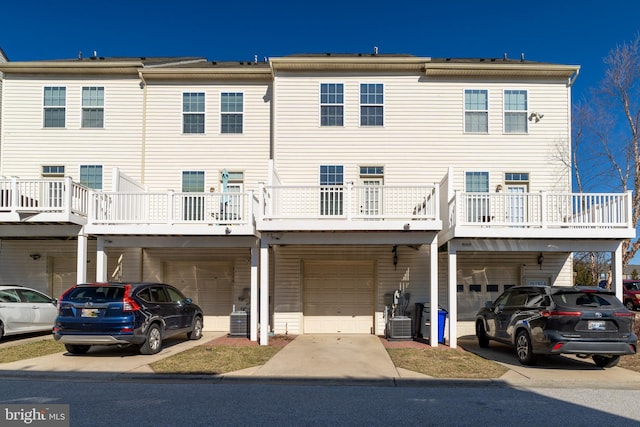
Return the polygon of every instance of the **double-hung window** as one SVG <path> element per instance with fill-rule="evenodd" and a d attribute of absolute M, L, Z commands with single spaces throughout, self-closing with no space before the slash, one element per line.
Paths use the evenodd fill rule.
<path fill-rule="evenodd" d="M 85 186 L 97 190 L 101 190 L 103 186 L 103 169 L 101 165 L 80 165 L 80 183 Z"/>
<path fill-rule="evenodd" d="M 489 172 L 479 172 L 471 171 L 465 173 L 465 189 L 467 201 L 466 205 L 467 215 L 466 214 L 467 221 L 474 223 L 479 222 L 490 222 L 491 220 L 489 201 Z"/>
<path fill-rule="evenodd" d="M 183 95 L 183 134 L 204 134 L 205 130 L 205 94 L 201 92 L 185 92 Z"/>
<path fill-rule="evenodd" d="M 342 165 L 320 165 L 320 183 L 321 187 L 320 194 L 320 215 L 325 216 L 335 216 L 343 214 L 343 195 L 344 169 Z"/>
<path fill-rule="evenodd" d="M 384 122 L 384 84 L 360 84 L 360 122 L 361 126 L 383 126 Z"/>
<path fill-rule="evenodd" d="M 527 90 L 504 90 L 504 127 L 505 133 L 527 133 L 528 129 L 527 124 L 527 111 L 528 107 L 527 94 Z"/>
<path fill-rule="evenodd" d="M 104 128 L 104 87 L 82 87 L 82 128 Z"/>
<path fill-rule="evenodd" d="M 182 176 L 182 193 L 200 193 L 196 195 L 183 194 L 183 220 L 188 221 L 200 221 L 204 219 L 204 210 L 205 202 L 203 193 L 204 191 L 205 175 L 204 171 L 183 171 Z"/>
<path fill-rule="evenodd" d="M 44 87 L 44 95 L 43 106 L 44 110 L 43 114 L 44 118 L 43 122 L 44 128 L 65 128 L 66 104 L 66 87 Z"/>
<path fill-rule="evenodd" d="M 465 114 L 465 132 L 470 133 L 488 133 L 488 90 L 468 89 L 470 90 L 465 90 L 464 96 Z"/>
<path fill-rule="evenodd" d="M 243 93 L 221 93 L 221 133 L 234 133 L 241 134 L 243 131 Z"/>
<path fill-rule="evenodd" d="M 320 101 L 321 111 L 320 116 L 321 126 L 343 126 L 344 122 L 344 85 L 341 83 L 322 83 L 320 86 Z"/>

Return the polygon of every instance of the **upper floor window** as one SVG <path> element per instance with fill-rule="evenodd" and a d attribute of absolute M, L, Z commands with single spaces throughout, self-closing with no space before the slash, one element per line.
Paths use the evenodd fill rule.
<path fill-rule="evenodd" d="M 488 90 L 474 90 L 465 90 L 465 132 L 470 133 L 488 133 Z"/>
<path fill-rule="evenodd" d="M 104 87 L 82 87 L 82 128 L 104 128 Z"/>
<path fill-rule="evenodd" d="M 527 111 L 528 107 L 526 90 L 505 90 L 504 95 L 504 125 L 505 133 L 527 133 Z"/>
<path fill-rule="evenodd" d="M 92 189 L 101 190 L 103 185 L 102 178 L 102 169 L 103 169 L 101 165 L 80 165 L 80 183 Z"/>
<path fill-rule="evenodd" d="M 383 126 L 384 108 L 384 103 L 383 84 L 360 84 L 360 122 L 361 126 Z"/>
<path fill-rule="evenodd" d="M 201 134 L 205 133 L 205 94 L 200 92 L 196 93 L 188 92 L 190 93 L 183 93 L 183 133 L 188 134 L 194 133 Z"/>
<path fill-rule="evenodd" d="M 344 122 L 344 85 L 341 83 L 322 83 L 320 89 L 321 119 L 321 126 L 343 126 Z"/>
<path fill-rule="evenodd" d="M 44 128 L 65 128 L 66 104 L 66 87 L 44 87 Z"/>
<path fill-rule="evenodd" d="M 221 133 L 243 133 L 243 93 L 221 93 Z"/>

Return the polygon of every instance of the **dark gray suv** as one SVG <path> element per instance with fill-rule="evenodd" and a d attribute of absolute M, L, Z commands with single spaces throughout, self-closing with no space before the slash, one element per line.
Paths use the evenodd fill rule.
<path fill-rule="evenodd" d="M 75 285 L 64 293 L 58 301 L 58 314 L 53 330 L 54 339 L 65 344 L 67 351 L 73 354 L 84 354 L 94 345 L 115 345 L 122 346 L 137 345 L 142 354 L 154 354 L 161 351 L 163 339 L 180 334 L 185 334 L 188 339 L 196 340 L 202 338 L 203 324 L 203 310 L 173 286 L 160 283 L 96 283 Z"/>
<path fill-rule="evenodd" d="M 537 354 L 573 354 L 583 357 L 591 357 L 598 367 L 611 367 L 617 364 L 621 355 L 635 354 L 637 349 L 637 337 L 634 332 L 635 314 L 627 309 L 616 297 L 613 292 L 594 287 L 526 286 L 516 286 L 507 290 L 493 302 L 489 301 L 484 308 L 479 311 L 476 317 L 476 334 L 480 347 L 487 347 L 491 339 L 514 347 L 518 359 L 522 364 L 529 365 L 535 364 Z"/>

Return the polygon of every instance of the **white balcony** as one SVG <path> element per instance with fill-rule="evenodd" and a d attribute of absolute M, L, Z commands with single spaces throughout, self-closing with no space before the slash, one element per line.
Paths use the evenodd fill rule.
<path fill-rule="evenodd" d="M 632 238 L 636 235 L 632 221 L 631 192 L 614 194 L 554 193 L 550 192 L 528 193 L 470 193 L 458 191 L 448 204 L 448 217 L 445 222 L 444 232 L 450 237 L 527 237 L 606 238 Z"/>
<path fill-rule="evenodd" d="M 284 185 L 264 186 L 262 190 L 261 213 L 258 223 L 258 230 L 263 231 L 388 230 L 404 230 L 436 231 L 440 229 L 438 187 L 434 185 L 419 186 L 363 185 L 348 184 L 336 186 L 314 186 Z"/>
<path fill-rule="evenodd" d="M 170 192 L 93 192 L 90 199 L 89 220 L 86 231 L 97 234 L 165 234 L 224 235 L 232 234 L 253 235 L 255 231 L 253 213 L 257 202 L 252 192 L 242 193 L 198 193 L 190 192 L 180 193 Z"/>
<path fill-rule="evenodd" d="M 89 188 L 74 182 L 68 177 L 66 178 L 20 179 L 21 178 L 0 179 L 0 222 L 28 222 L 41 223 L 45 222 L 85 224 L 88 212 Z"/>

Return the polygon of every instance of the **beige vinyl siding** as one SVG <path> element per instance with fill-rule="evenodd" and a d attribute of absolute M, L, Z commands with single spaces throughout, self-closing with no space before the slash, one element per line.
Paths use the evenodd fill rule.
<path fill-rule="evenodd" d="M 363 76 L 335 75 L 316 76 L 304 74 L 294 75 L 281 73 L 276 77 L 275 124 L 275 148 L 276 168 L 283 183 L 317 184 L 319 164 L 341 164 L 345 166 L 345 181 L 357 181 L 360 164 L 385 166 L 385 184 L 410 184 L 439 182 L 450 167 L 459 172 L 454 178 L 454 186 L 461 190 L 464 170 L 490 171 L 492 182 L 503 182 L 504 172 L 522 171 L 530 173 L 531 191 L 550 190 L 568 190 L 570 183 L 569 171 L 557 155 L 557 144 L 568 144 L 569 99 L 570 93 L 564 81 L 550 83 L 537 81 L 519 82 L 428 80 L 422 76 L 370 75 Z M 529 111 L 538 111 L 546 116 L 538 123 L 529 123 L 529 134 L 504 134 L 503 129 L 503 93 L 504 89 L 524 89 L 528 91 Z M 486 89 L 489 93 L 489 134 L 464 134 L 464 92 L 465 88 Z M 344 83 L 344 127 L 320 127 L 319 122 L 319 87 L 322 82 Z M 360 83 L 384 83 L 384 127 L 359 127 L 359 87 Z"/>
<path fill-rule="evenodd" d="M 36 289 L 58 298 L 63 291 L 76 283 L 77 275 L 77 240 L 1 240 L 0 245 L 0 284 L 19 284 Z M 88 243 L 87 281 L 94 281 L 96 268 L 96 244 L 91 239 Z M 41 257 L 36 260 L 31 258 L 30 254 L 37 254 Z"/>
<path fill-rule="evenodd" d="M 275 292 L 273 296 L 274 333 L 289 333 L 296 334 L 303 333 L 304 290 L 303 285 L 303 264 L 305 260 L 316 261 L 370 261 L 375 264 L 374 301 L 374 333 L 380 335 L 384 334 L 383 311 L 392 292 L 402 286 L 411 295 L 408 310 L 413 311 L 414 303 L 427 301 L 429 297 L 429 284 L 424 279 L 429 277 L 428 248 L 424 245 L 418 250 L 404 246 L 398 247 L 398 265 L 394 268 L 392 260 L 392 246 L 361 246 L 357 247 L 339 246 L 287 246 L 274 248 Z"/>
<path fill-rule="evenodd" d="M 140 179 L 141 144 L 142 140 L 142 92 L 137 78 L 96 78 L 79 79 L 62 77 L 42 79 L 35 77 L 5 76 L 4 95 L 5 110 L 4 114 L 2 176 L 39 177 L 42 165 L 65 165 L 65 174 L 79 180 L 79 166 L 83 164 L 103 165 L 103 189 L 111 190 L 111 169 L 116 166 L 135 179 Z M 43 128 L 43 90 L 45 86 L 66 86 L 66 125 L 64 129 Z M 104 86 L 104 128 L 94 129 L 81 128 L 82 86 Z"/>
<path fill-rule="evenodd" d="M 198 170 L 205 171 L 205 186 L 207 190 L 212 187 L 220 192 L 220 172 L 224 169 L 235 172 L 244 172 L 245 191 L 257 190 L 259 182 L 266 182 L 270 144 L 270 100 L 266 98 L 269 91 L 269 84 L 240 83 L 230 84 L 150 84 L 147 88 L 147 111 L 146 168 L 145 184 L 155 191 L 181 190 L 181 172 L 185 170 Z M 243 134 L 220 134 L 220 96 L 221 92 L 243 92 Z M 205 134 L 182 134 L 182 96 L 184 92 L 205 92 Z"/>

